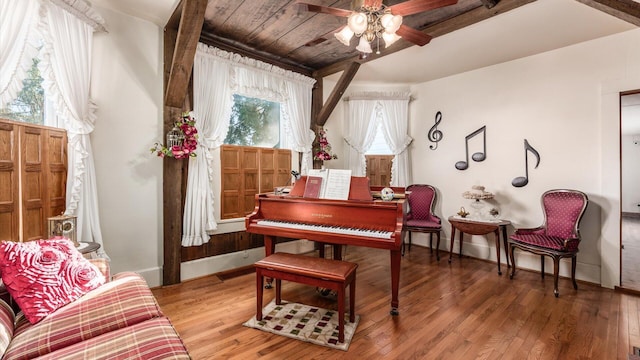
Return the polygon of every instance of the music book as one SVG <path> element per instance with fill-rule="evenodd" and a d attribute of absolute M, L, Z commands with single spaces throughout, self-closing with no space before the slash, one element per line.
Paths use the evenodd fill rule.
<path fill-rule="evenodd" d="M 313 169 L 309 171 L 307 181 L 308 182 L 310 177 L 319 177 L 322 179 L 320 192 L 318 197 L 323 199 L 344 200 L 348 200 L 351 180 L 351 170 L 337 169 Z"/>
<path fill-rule="evenodd" d="M 305 188 L 303 196 L 305 198 L 319 198 L 322 188 L 323 178 L 318 176 L 308 176 L 306 181 Z"/>

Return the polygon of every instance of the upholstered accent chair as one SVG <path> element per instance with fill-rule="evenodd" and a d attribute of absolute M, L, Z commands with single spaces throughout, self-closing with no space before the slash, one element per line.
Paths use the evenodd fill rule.
<path fill-rule="evenodd" d="M 441 224 L 441 219 L 433 213 L 433 208 L 436 198 L 436 191 L 434 187 L 430 185 L 420 184 L 413 184 L 406 187 L 407 198 L 409 209 L 405 217 L 405 222 L 404 229 L 408 234 L 408 247 L 410 252 L 411 246 L 411 233 L 416 232 L 429 233 L 429 245 L 431 253 L 433 253 L 433 234 L 436 234 L 437 239 L 436 246 L 436 259 L 440 260 L 439 252 Z M 402 249 L 402 253 L 404 256 L 405 245 L 403 240 Z"/>
<path fill-rule="evenodd" d="M 579 224 L 588 204 L 588 196 L 581 191 L 564 189 L 548 190 L 542 195 L 541 200 L 544 216 L 544 221 L 542 225 L 536 228 L 524 229 L 516 229 L 515 233 L 508 238 L 508 246 L 512 267 L 510 276 L 512 280 L 516 270 L 514 255 L 515 248 L 541 256 L 541 275 L 543 279 L 545 274 L 544 265 L 544 255 L 553 258 L 554 268 L 554 296 L 559 297 L 558 284 L 559 261 L 563 258 L 571 258 L 572 263 L 571 274 L 574 289 L 578 290 L 575 278 L 576 259 L 581 239 L 579 228 Z"/>

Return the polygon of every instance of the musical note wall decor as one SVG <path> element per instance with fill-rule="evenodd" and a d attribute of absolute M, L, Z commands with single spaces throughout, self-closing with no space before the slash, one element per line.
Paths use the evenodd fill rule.
<path fill-rule="evenodd" d="M 456 169 L 461 170 L 466 170 L 469 165 L 469 154 L 468 143 L 470 139 L 477 135 L 481 133 L 483 134 L 483 151 L 474 153 L 471 157 L 474 161 L 479 162 L 486 160 L 486 126 L 484 126 L 470 134 L 465 137 L 465 147 L 466 161 L 458 161 L 455 165 Z"/>
<path fill-rule="evenodd" d="M 435 119 L 435 123 L 431 128 L 428 133 L 428 140 L 435 143 L 435 147 L 434 145 L 430 145 L 429 148 L 433 150 L 436 150 L 438 146 L 438 142 L 443 139 L 443 133 L 439 130 L 437 128 L 438 124 L 439 125 L 442 120 L 442 114 L 439 110 L 436 114 Z"/>
<path fill-rule="evenodd" d="M 524 140 L 525 158 L 525 175 L 523 178 L 522 176 L 514 178 L 512 181 L 512 185 L 515 187 L 523 187 L 527 185 L 529 180 L 528 169 L 528 151 L 535 155 L 537 159 L 536 164 L 534 168 L 537 168 L 540 162 L 540 156 L 537 150 L 530 145 L 526 139 Z"/>

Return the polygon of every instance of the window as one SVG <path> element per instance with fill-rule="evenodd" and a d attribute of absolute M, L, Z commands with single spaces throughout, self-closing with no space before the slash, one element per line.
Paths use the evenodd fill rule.
<path fill-rule="evenodd" d="M 42 79 L 38 67 L 39 59 L 34 58 L 30 69 L 27 76 L 23 82 L 23 86 L 16 99 L 7 105 L 6 108 L 0 109 L 0 118 L 8 119 L 21 122 L 41 125 L 44 124 L 45 106 L 45 101 L 44 90 L 42 86 Z"/>
<path fill-rule="evenodd" d="M 392 152 L 387 143 L 382 130 L 382 125 L 379 121 L 375 134 L 376 134 L 373 142 L 369 149 L 365 153 L 365 155 L 392 155 Z"/>
<path fill-rule="evenodd" d="M 235 94 L 228 134 L 225 140 L 225 144 L 245 146 L 250 146 L 272 148 L 280 148 L 280 136 L 281 132 L 280 111 L 280 103 Z"/>
<path fill-rule="evenodd" d="M 229 219 L 243 217 L 252 212 L 255 206 L 255 194 L 273 191 L 274 187 L 287 185 L 290 181 L 291 161 L 291 150 L 282 149 L 281 133 L 283 134 L 282 125 L 280 118 L 280 103 L 235 94 L 229 128 L 224 145 L 221 150 L 221 207 L 220 211 L 221 219 Z"/>

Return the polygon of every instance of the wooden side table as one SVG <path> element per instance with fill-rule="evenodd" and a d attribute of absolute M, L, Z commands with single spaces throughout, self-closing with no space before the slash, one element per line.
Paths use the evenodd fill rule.
<path fill-rule="evenodd" d="M 96 251 L 100 248 L 100 244 L 95 242 L 79 242 L 80 246 L 78 247 L 77 248 L 80 253 L 84 255 L 89 254 Z"/>
<path fill-rule="evenodd" d="M 468 219 L 455 216 L 450 216 L 448 219 L 452 226 L 450 250 L 449 262 L 453 261 L 452 260 L 453 249 L 456 229 L 460 232 L 459 239 L 459 256 L 462 257 L 462 252 L 463 234 L 467 233 L 471 235 L 485 235 L 493 232 L 495 237 L 498 272 L 501 276 L 500 247 L 500 229 L 502 230 L 505 253 L 508 268 L 510 267 L 508 253 L 508 246 L 507 241 L 506 226 L 510 224 L 510 221 L 506 220 L 497 220 L 493 221 L 489 220 L 484 221 L 476 219 Z"/>

